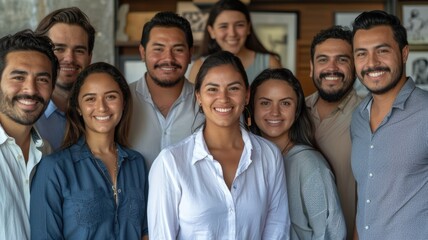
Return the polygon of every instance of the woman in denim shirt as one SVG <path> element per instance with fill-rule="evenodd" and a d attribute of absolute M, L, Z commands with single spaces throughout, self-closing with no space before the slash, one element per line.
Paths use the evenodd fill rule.
<path fill-rule="evenodd" d="M 125 79 L 117 69 L 111 65 L 99 62 L 91 65 L 81 72 L 71 92 L 67 113 L 67 127 L 62 150 L 52 154 L 42 159 L 39 165 L 31 187 L 31 207 L 30 218 L 32 239 L 140 239 L 147 234 L 146 207 L 147 194 L 148 190 L 146 170 L 143 157 L 137 152 L 126 147 L 132 106 L 131 94 Z"/>

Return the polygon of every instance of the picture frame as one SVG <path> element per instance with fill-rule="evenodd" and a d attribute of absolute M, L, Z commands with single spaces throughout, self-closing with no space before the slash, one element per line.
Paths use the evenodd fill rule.
<path fill-rule="evenodd" d="M 422 50 L 428 50 L 428 1 L 408 1 L 404 2 L 398 2 L 397 12 L 398 10 L 397 16 L 401 17 L 402 25 L 407 29 L 407 37 L 409 44 L 413 49 Z"/>
<path fill-rule="evenodd" d="M 360 12 L 335 12 L 334 15 L 334 25 L 338 25 L 342 26 L 347 27 L 351 30 L 352 30 L 352 24 L 356 17 L 362 13 Z"/>
<path fill-rule="evenodd" d="M 250 14 L 253 27 L 257 36 L 261 42 L 268 50 L 279 54 L 282 66 L 289 69 L 294 73 L 296 70 L 296 43 L 298 38 L 299 12 L 288 12 L 266 11 L 251 11 Z"/>
<path fill-rule="evenodd" d="M 415 82 L 417 86 L 423 89 L 428 90 L 428 50 L 426 51 L 410 51 L 407 61 L 406 66 L 406 72 L 407 76 L 411 76 L 412 78 Z"/>

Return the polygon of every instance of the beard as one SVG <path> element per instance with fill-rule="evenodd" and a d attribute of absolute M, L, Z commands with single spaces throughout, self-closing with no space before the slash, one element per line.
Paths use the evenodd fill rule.
<path fill-rule="evenodd" d="M 0 112 L 7 116 L 15 122 L 22 125 L 31 125 L 35 123 L 43 113 L 47 106 L 46 101 L 41 97 L 37 95 L 29 95 L 23 94 L 15 96 L 11 99 L 4 95 L 3 91 L 0 91 Z M 19 113 L 19 108 L 15 107 L 15 103 L 21 99 L 27 99 L 37 101 L 43 106 L 41 109 L 39 108 L 33 111 L 22 111 L 25 113 Z"/>
<path fill-rule="evenodd" d="M 330 102 L 338 102 L 352 90 L 354 82 L 355 82 L 355 77 L 351 80 L 350 80 L 348 85 L 344 85 L 344 87 L 338 90 L 332 92 L 328 92 L 323 89 L 322 88 L 320 82 L 321 84 L 322 79 L 328 76 L 335 76 L 340 77 L 345 80 L 345 76 L 343 73 L 339 72 L 330 72 L 328 73 L 320 73 L 318 77 L 319 78 L 317 78 L 313 80 L 316 87 L 318 91 L 319 97 L 325 101 Z M 351 76 L 355 76 L 354 72 Z"/>
<path fill-rule="evenodd" d="M 404 69 L 403 64 L 399 65 L 398 73 L 400 73 L 395 76 L 392 76 L 393 80 L 392 82 L 391 82 L 387 85 L 379 89 L 375 89 L 369 88 L 365 83 L 364 85 L 364 81 L 361 81 L 364 86 L 373 94 L 380 95 L 385 93 L 396 87 L 397 85 L 400 81 L 403 74 Z M 391 72 L 390 68 L 386 67 L 376 67 L 374 68 L 369 68 L 361 71 L 361 76 L 365 76 L 368 73 L 376 71 L 380 71 Z"/>
<path fill-rule="evenodd" d="M 153 80 L 155 84 L 161 87 L 166 88 L 171 88 L 175 86 L 180 83 L 181 80 L 184 79 L 184 76 L 179 77 L 178 79 L 170 80 L 163 80 L 153 75 L 149 72 L 147 72 L 152 80 Z M 174 62 L 170 62 L 172 63 L 156 64 L 155 63 L 154 68 L 169 67 L 174 67 L 178 69 L 182 69 L 182 66 Z"/>

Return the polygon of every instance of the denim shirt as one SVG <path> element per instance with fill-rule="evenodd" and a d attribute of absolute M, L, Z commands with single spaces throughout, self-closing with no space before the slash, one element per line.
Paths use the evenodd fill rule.
<path fill-rule="evenodd" d="M 146 209 L 148 188 L 147 176 L 144 159 L 138 152 L 122 147 L 118 145 L 118 172 L 117 181 L 118 203 L 114 199 L 110 177 L 106 167 L 101 160 L 94 157 L 83 138 L 77 143 L 68 148 L 42 158 L 35 175 L 31 187 L 31 202 L 30 209 L 31 239 L 141 239 L 142 235 L 147 233 Z"/>

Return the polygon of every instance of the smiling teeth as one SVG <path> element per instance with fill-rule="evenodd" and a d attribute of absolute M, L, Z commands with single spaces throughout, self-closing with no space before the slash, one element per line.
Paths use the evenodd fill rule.
<path fill-rule="evenodd" d="M 99 115 L 98 117 L 94 117 L 98 120 L 107 120 L 111 117 L 110 116 L 100 117 Z"/>
<path fill-rule="evenodd" d="M 335 76 L 331 76 L 330 77 L 326 77 L 323 79 L 330 81 L 337 80 L 340 78 Z"/>
<path fill-rule="evenodd" d="M 21 99 L 18 101 L 22 104 L 27 105 L 32 105 L 36 103 L 36 101 L 27 99 Z"/>
<path fill-rule="evenodd" d="M 281 122 L 281 120 L 267 120 L 267 122 L 273 124 L 277 124 Z"/>
<path fill-rule="evenodd" d="M 77 69 L 75 68 L 68 68 L 62 67 L 61 70 L 64 71 L 74 71 Z"/>
<path fill-rule="evenodd" d="M 219 112 L 222 112 L 223 113 L 231 111 L 232 108 L 216 108 L 215 110 Z"/>
<path fill-rule="evenodd" d="M 382 75 L 383 74 L 385 73 L 383 72 L 371 72 L 367 74 L 371 77 L 377 77 Z"/>

